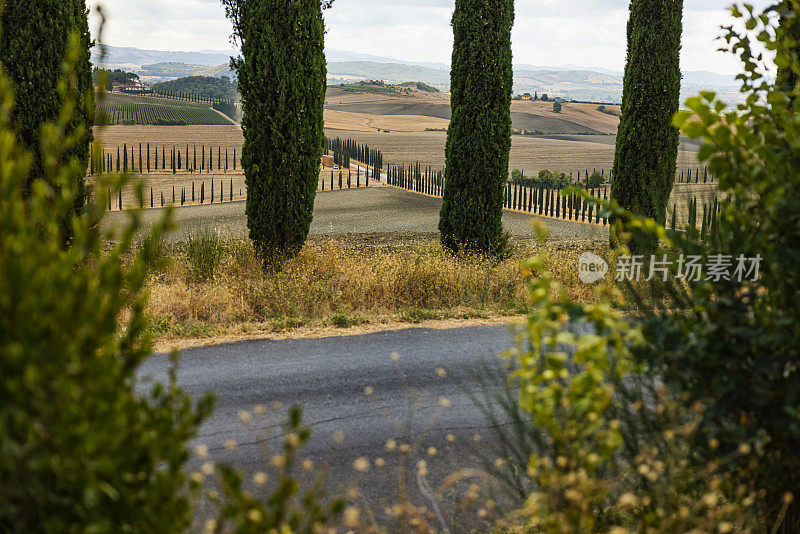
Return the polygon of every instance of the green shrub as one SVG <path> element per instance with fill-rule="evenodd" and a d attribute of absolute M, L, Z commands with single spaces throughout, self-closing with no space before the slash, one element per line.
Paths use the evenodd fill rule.
<path fill-rule="evenodd" d="M 76 185 L 87 169 L 72 145 L 82 140 L 67 135 L 71 124 L 68 112 L 43 130 L 44 160 L 65 162 L 53 166 L 48 181 L 34 177 L 29 198 L 23 198 L 23 186 L 30 177 L 32 156 L 17 144 L 11 125 L 11 89 L 0 71 L 0 258 L 0 400 L 0 532 L 73 532 L 181 532 L 193 520 L 182 467 L 188 458 L 187 444 L 211 409 L 211 399 L 205 398 L 196 404 L 175 385 L 174 368 L 168 383 L 143 391 L 136 375 L 137 366 L 152 353 L 143 312 L 145 301 L 142 291 L 167 220 L 159 221 L 138 251 L 134 241 L 140 230 L 138 213 L 128 212 L 128 221 L 106 251 L 106 236 L 100 229 L 107 202 L 106 191 L 122 189 L 127 179 L 99 177 L 97 204 L 89 204 L 85 216 L 73 216 L 74 200 L 81 190 Z M 70 247 L 63 248 L 60 224 L 68 219 L 74 237 Z M 74 101 L 75 82 L 68 76 L 65 109 Z"/>
<path fill-rule="evenodd" d="M 202 229 L 188 234 L 186 241 L 186 252 L 187 268 L 192 279 L 199 282 L 213 281 L 219 269 L 225 251 L 225 247 L 219 234 L 216 230 Z"/>
<path fill-rule="evenodd" d="M 646 344 L 646 329 L 606 302 L 581 306 L 573 301 L 545 268 L 546 258 L 543 254 L 525 263 L 533 275 L 530 281 L 532 308 L 527 324 L 518 327 L 518 347 L 508 353 L 513 362 L 511 389 L 493 387 L 490 381 L 484 381 L 485 400 L 477 402 L 491 424 L 501 448 L 493 453 L 504 461 L 486 466 L 505 485 L 506 491 L 520 506 L 516 521 L 503 527 L 529 528 L 536 532 L 715 532 L 750 532 L 757 526 L 752 506 L 757 494 L 751 487 L 733 491 L 734 478 L 726 470 L 734 460 L 752 459 L 752 450 L 741 450 L 734 455 L 720 453 L 698 462 L 695 453 L 696 442 L 705 437 L 701 424 L 704 411 L 702 405 L 688 406 L 676 393 L 659 384 L 638 361 L 635 354 Z M 510 420 L 510 425 L 496 424 Z"/>
<path fill-rule="evenodd" d="M 750 44 L 760 40 L 759 45 L 776 52 L 777 66 L 800 73 L 800 63 L 794 51 L 800 24 L 796 17 L 784 17 L 777 31 L 771 18 L 750 8 L 733 9 L 735 15 L 752 33 L 728 30 L 724 37 L 731 52 L 741 59 L 744 101 L 734 113 L 707 91 L 687 101 L 688 111 L 678 113 L 674 122 L 687 136 L 704 140 L 698 157 L 719 180 L 720 192 L 730 199 L 722 204 L 704 242 L 696 231 L 671 236 L 678 253 L 700 255 L 706 260 L 715 255 L 732 255 L 732 276 L 740 258 L 761 258 L 758 280 L 725 279 L 645 288 L 649 294 L 665 295 L 666 302 L 657 307 L 640 298 L 641 307 L 647 314 L 648 347 L 639 354 L 661 372 L 668 384 L 707 406 L 703 423 L 707 433 L 719 440 L 722 452 L 735 451 L 744 441 L 760 453 L 756 466 L 736 464 L 734 472 L 744 484 L 752 484 L 766 492 L 760 503 L 763 518 L 774 519 L 786 510 L 786 529 L 800 529 L 800 454 L 800 339 L 795 333 L 800 321 L 800 234 L 798 230 L 800 204 L 800 87 L 772 81 L 771 74 L 764 72 Z M 785 510 L 784 496 L 794 494 L 795 501 Z M 698 454 L 709 454 L 707 446 L 698 446 Z M 798 12 L 800 3 L 794 0 L 789 4 Z M 635 291 L 634 298 L 645 291 Z"/>
<path fill-rule="evenodd" d="M 750 43 L 776 52 L 778 66 L 800 73 L 800 63 L 793 50 L 798 19 L 786 16 L 776 31 L 772 17 L 748 7 L 732 11 L 740 23 L 727 28 L 723 39 L 742 62 L 743 102 L 733 112 L 710 91 L 689 99 L 673 121 L 687 136 L 704 140 L 698 156 L 719 180 L 721 192 L 728 197 L 704 239 L 696 229 L 669 233 L 653 220 L 610 205 L 623 240 L 634 230 L 665 247 L 662 252 L 673 258 L 669 277 L 619 284 L 624 299 L 619 307 L 606 303 L 578 307 L 552 282 L 539 257 L 528 268 L 539 275 L 530 283 L 534 308 L 517 351 L 520 402 L 545 437 L 530 461 L 533 489 L 525 508 L 543 530 L 569 527 L 573 530 L 608 529 L 611 525 L 654 531 L 796 531 L 800 526 L 798 491 L 800 482 L 800 347 L 795 331 L 800 321 L 800 240 L 797 227 L 800 214 L 800 87 L 774 83 Z M 704 265 L 720 255 L 731 257 L 730 279 L 686 281 L 678 279 L 678 256 L 698 255 Z M 738 257 L 760 259 L 760 276 L 736 277 Z M 569 346 L 576 347 L 571 359 L 566 356 Z M 791 1 L 796 12 L 800 2 Z"/>
<path fill-rule="evenodd" d="M 562 189 L 570 185 L 569 179 L 562 173 L 554 172 L 544 169 L 539 172 L 535 182 L 536 186 L 554 189 Z"/>
<path fill-rule="evenodd" d="M 594 170 L 592 174 L 588 177 L 588 188 L 596 188 L 602 186 L 605 182 L 605 178 L 600 171 Z"/>
<path fill-rule="evenodd" d="M 340 328 L 348 328 L 362 324 L 366 321 L 362 318 L 357 316 L 351 316 L 345 313 L 340 313 L 332 316 L 331 321 L 334 325 Z"/>

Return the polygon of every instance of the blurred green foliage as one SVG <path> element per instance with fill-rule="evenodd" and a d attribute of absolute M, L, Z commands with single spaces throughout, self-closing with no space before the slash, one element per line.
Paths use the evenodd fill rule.
<path fill-rule="evenodd" d="M 143 288 L 161 236 L 169 223 L 169 211 L 138 248 L 134 240 L 140 228 L 138 212 L 130 211 L 124 228 L 114 236 L 99 231 L 108 199 L 103 192 L 119 189 L 129 181 L 126 176 L 101 177 L 98 202 L 88 204 L 85 215 L 74 215 L 73 206 L 86 166 L 72 148 L 84 141 L 80 134 L 71 135 L 71 113 L 77 92 L 73 69 L 79 40 L 74 39 L 63 81 L 64 111 L 42 130 L 43 157 L 47 178 L 30 175 L 33 156 L 17 143 L 12 125 L 13 94 L 7 78 L 0 72 L 0 288 L 0 530 L 6 532 L 178 532 L 188 527 L 192 518 L 182 466 L 189 457 L 186 445 L 212 407 L 210 397 L 195 402 L 176 386 L 174 370 L 168 383 L 142 389 L 136 376 L 137 366 L 152 353 L 145 327 Z M 68 248 L 63 248 L 62 221 L 68 221 L 73 238 Z M 30 195 L 23 197 L 23 185 L 31 179 Z"/>
<path fill-rule="evenodd" d="M 519 368 L 514 377 L 521 408 L 531 414 L 528 485 L 531 489 L 523 510 L 526 522 L 548 532 L 627 531 L 673 532 L 796 531 L 800 526 L 797 502 L 800 477 L 800 348 L 796 329 L 800 322 L 800 172 L 800 86 L 776 85 L 770 77 L 770 64 L 753 50 L 753 43 L 775 52 L 778 68 L 800 72 L 795 39 L 800 2 L 792 0 L 776 29 L 776 19 L 749 6 L 731 9 L 743 30 L 727 28 L 723 37 L 731 52 L 741 60 L 744 101 L 733 111 L 708 91 L 686 101 L 688 110 L 677 114 L 673 123 L 687 135 L 704 141 L 698 156 L 718 179 L 724 196 L 715 230 L 704 238 L 694 227 L 669 232 L 655 221 L 619 208 L 613 201 L 602 209 L 614 217 L 622 243 L 629 243 L 633 234 L 647 234 L 670 257 L 698 255 L 704 264 L 721 254 L 731 258 L 730 279 L 687 281 L 678 278 L 680 264 L 673 260 L 670 277 L 622 283 L 598 305 L 576 305 L 543 267 L 544 258 L 533 258 L 526 267 L 533 273 L 530 292 L 534 307 L 511 355 Z M 760 275 L 736 276 L 735 269 L 739 258 L 760 258 Z M 625 245 L 616 254 L 630 253 Z"/>

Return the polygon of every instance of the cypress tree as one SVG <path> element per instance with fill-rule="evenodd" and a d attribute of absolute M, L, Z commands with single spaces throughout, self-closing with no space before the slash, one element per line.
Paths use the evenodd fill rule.
<path fill-rule="evenodd" d="M 125 144 L 123 147 L 123 172 L 127 172 L 128 170 L 128 159 L 127 148 Z"/>
<path fill-rule="evenodd" d="M 674 204 L 672 213 L 671 224 L 670 226 L 672 230 L 676 230 L 677 220 L 677 208 L 676 204 Z"/>
<path fill-rule="evenodd" d="M 224 0 L 227 15 L 236 25 L 234 30 L 241 43 L 242 57 L 232 61 L 244 102 L 242 124 L 245 138 L 242 159 L 248 193 L 246 211 L 250 236 L 259 254 L 265 262 L 272 258 L 291 256 L 297 252 L 308 236 L 319 177 L 319 164 L 324 142 L 323 110 L 326 87 L 326 63 L 324 53 L 324 28 L 321 0 L 246 0 Z"/>
<path fill-rule="evenodd" d="M 76 181 L 73 193 L 73 213 L 80 214 L 84 212 L 87 196 L 85 172 L 89 164 L 90 146 L 93 140 L 92 127 L 94 123 L 94 97 L 90 57 L 91 37 L 89 31 L 85 0 L 76 0 L 66 3 L 59 0 L 44 0 L 33 2 L 26 0 L 5 0 L 0 10 L 0 63 L 14 90 L 14 107 L 11 121 L 19 144 L 30 152 L 33 158 L 28 180 L 23 186 L 26 196 L 30 190 L 32 180 L 45 178 L 44 164 L 41 153 L 41 129 L 44 124 L 57 121 L 64 101 L 58 89 L 62 76 L 62 65 L 72 44 L 76 44 L 73 70 L 76 104 L 65 135 L 80 134 L 77 143 L 64 154 L 63 161 L 76 159 L 82 171 L 69 178 Z M 61 224 L 64 243 L 68 243 L 71 237 L 71 228 L 67 217 Z"/>
<path fill-rule="evenodd" d="M 486 253 L 499 253 L 505 249 L 507 238 L 502 226 L 503 193 L 508 171 L 511 140 L 511 120 L 510 107 L 513 83 L 511 34 L 514 18 L 514 0 L 456 0 L 452 23 L 454 35 L 451 76 L 451 101 L 452 117 L 447 133 L 445 183 L 439 227 L 443 245 L 454 251 L 465 248 Z"/>
<path fill-rule="evenodd" d="M 679 138 L 677 129 L 672 126 L 672 117 L 678 111 L 681 81 L 680 58 L 683 0 L 631 0 L 627 30 L 628 54 L 625 72 L 620 124 L 618 132 L 612 182 L 612 196 L 621 206 L 636 214 L 652 218 L 661 225 L 665 224 L 667 204 L 672 190 L 676 167 Z M 633 229 L 630 247 L 634 254 L 649 254 L 658 246 L 655 236 Z M 617 240 L 612 231 L 612 246 Z"/>

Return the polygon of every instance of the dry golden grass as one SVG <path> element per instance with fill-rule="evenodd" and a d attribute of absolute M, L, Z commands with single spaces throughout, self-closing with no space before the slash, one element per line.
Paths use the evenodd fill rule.
<path fill-rule="evenodd" d="M 521 261 L 536 252 L 532 247 L 519 248 L 506 260 L 495 262 L 479 257 L 455 257 L 445 252 L 436 240 L 420 240 L 401 246 L 368 246 L 331 239 L 317 244 L 307 244 L 296 258 L 288 262 L 281 272 L 264 273 L 248 241 L 207 236 L 197 236 L 215 251 L 205 256 L 220 254 L 219 266 L 211 277 L 196 267 L 209 259 L 190 251 L 186 243 L 178 244 L 167 253 L 169 265 L 153 275 L 149 283 L 150 300 L 148 308 L 156 338 L 162 340 L 239 335 L 249 332 L 279 332 L 289 329 L 312 326 L 347 328 L 361 324 L 410 323 L 457 318 L 487 318 L 523 314 L 528 307 L 526 282 L 521 270 Z M 594 290 L 578 280 L 577 258 L 587 247 L 561 244 L 548 249 L 548 263 L 558 279 L 564 283 L 573 297 L 583 300 L 594 299 Z"/>

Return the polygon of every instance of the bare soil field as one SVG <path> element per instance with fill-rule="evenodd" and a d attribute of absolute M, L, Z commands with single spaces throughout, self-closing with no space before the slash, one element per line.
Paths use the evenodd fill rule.
<path fill-rule="evenodd" d="M 553 102 L 513 101 L 511 106 L 512 114 L 512 120 L 522 120 L 521 115 L 528 115 L 532 121 L 537 119 L 560 120 L 574 124 L 600 133 L 615 134 L 619 125 L 619 117 L 598 111 L 598 104 L 562 103 L 562 113 L 553 112 Z M 619 112 L 619 106 L 606 106 L 606 108 Z M 546 133 L 561 133 L 546 130 L 542 128 L 537 128 Z M 575 131 L 563 133 L 583 133 L 579 128 Z"/>
<path fill-rule="evenodd" d="M 95 139 L 103 144 L 106 150 L 114 150 L 126 143 L 129 148 L 132 143 L 149 143 L 165 147 L 193 145 L 199 146 L 203 145 L 216 147 L 221 146 L 223 151 L 227 148 L 236 148 L 238 154 L 243 143 L 243 137 L 241 127 L 237 125 L 193 126 L 124 126 L 120 125 L 107 127 L 101 129 L 95 128 Z"/>

